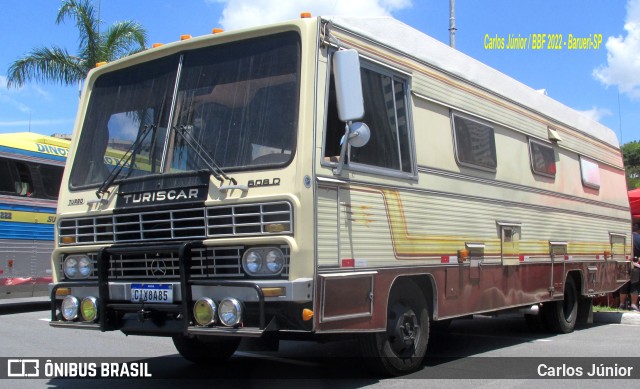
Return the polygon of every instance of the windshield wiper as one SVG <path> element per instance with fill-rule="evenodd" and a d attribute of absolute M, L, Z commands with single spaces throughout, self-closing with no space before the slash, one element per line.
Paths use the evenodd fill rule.
<path fill-rule="evenodd" d="M 97 198 L 102 198 L 103 195 L 108 192 L 107 190 L 113 183 L 120 174 L 125 166 L 128 164 L 131 159 L 139 150 L 147 135 L 152 131 L 149 131 L 158 127 L 154 124 L 148 126 L 144 126 L 141 133 L 140 132 L 135 142 L 133 142 L 129 148 L 101 185 L 96 192 Z M 134 168 L 130 165 L 130 169 Z"/>
<path fill-rule="evenodd" d="M 223 184 L 226 178 L 235 185 L 237 185 L 237 181 L 225 173 L 222 168 L 202 145 L 199 141 L 192 136 L 188 130 L 192 128 L 192 126 L 181 125 L 180 127 L 174 128 L 177 134 L 179 134 L 186 143 L 191 147 L 207 166 L 212 175 Z"/>

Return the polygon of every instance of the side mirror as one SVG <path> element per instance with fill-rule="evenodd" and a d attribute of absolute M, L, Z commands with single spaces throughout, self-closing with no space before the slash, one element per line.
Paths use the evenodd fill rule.
<path fill-rule="evenodd" d="M 349 125 L 348 135 L 347 138 L 348 144 L 354 147 L 362 147 L 367 144 L 369 140 L 371 135 L 369 127 L 365 123 L 359 122 L 354 122 Z M 346 137 L 343 136 L 340 143 L 342 145 Z"/>
<path fill-rule="evenodd" d="M 344 122 L 350 122 L 364 117 L 364 109 L 359 57 L 358 52 L 352 48 L 347 50 L 339 50 L 333 54 L 333 69 L 335 80 L 336 96 L 338 115 L 340 120 Z"/>

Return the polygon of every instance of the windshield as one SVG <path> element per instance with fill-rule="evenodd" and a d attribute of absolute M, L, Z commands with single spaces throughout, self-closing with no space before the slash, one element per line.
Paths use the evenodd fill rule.
<path fill-rule="evenodd" d="M 189 51 L 104 74 L 97 79 L 93 86 L 72 170 L 70 183 L 72 188 L 99 186 L 130 148 L 136 150 L 117 179 L 163 173 L 209 169 L 205 158 L 210 158 L 225 171 L 234 171 L 287 165 L 292 157 L 295 146 L 298 110 L 300 55 L 300 41 L 297 33 L 289 32 Z M 196 152 L 178 132 L 187 133 L 208 155 Z M 130 147 L 136 142 L 140 143 L 139 147 Z"/>

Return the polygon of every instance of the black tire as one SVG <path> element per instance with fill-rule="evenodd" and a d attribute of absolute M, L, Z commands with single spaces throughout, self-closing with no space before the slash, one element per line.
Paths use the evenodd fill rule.
<path fill-rule="evenodd" d="M 198 364 L 208 364 L 214 362 L 219 362 L 224 361 L 230 358 L 236 350 L 240 342 L 240 338 L 226 337 L 190 337 L 181 335 L 177 335 L 172 337 L 174 345 L 181 356 L 191 362 Z"/>
<path fill-rule="evenodd" d="M 578 317 L 578 304 L 579 298 L 573 278 L 569 277 L 565 283 L 563 300 L 544 303 L 543 308 L 543 318 L 545 326 L 552 332 L 557 333 L 569 333 L 574 330 Z"/>
<path fill-rule="evenodd" d="M 394 376 L 403 375 L 417 370 L 421 367 L 427 349 L 429 333 L 429 315 L 426 300 L 420 288 L 411 280 L 402 280 L 392 286 L 389 298 L 389 304 L 387 310 L 387 330 L 383 332 L 362 335 L 360 339 L 361 349 L 366 362 L 373 372 Z"/>

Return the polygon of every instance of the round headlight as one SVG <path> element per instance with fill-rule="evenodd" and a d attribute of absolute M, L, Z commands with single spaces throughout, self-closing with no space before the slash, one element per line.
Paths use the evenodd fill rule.
<path fill-rule="evenodd" d="M 98 317 L 98 313 L 97 300 L 95 297 L 90 296 L 83 299 L 80 304 L 80 310 L 82 317 L 84 321 L 91 322 L 95 321 Z"/>
<path fill-rule="evenodd" d="M 236 299 L 232 298 L 225 298 L 220 302 L 219 307 L 218 313 L 221 323 L 226 326 L 232 327 L 238 325 L 242 320 L 242 306 L 240 302 Z"/>
<path fill-rule="evenodd" d="M 68 321 L 72 321 L 76 319 L 78 315 L 79 302 L 77 298 L 73 296 L 66 296 L 63 300 L 61 306 L 61 312 L 64 319 Z"/>
<path fill-rule="evenodd" d="M 77 275 L 79 270 L 78 267 L 78 260 L 74 257 L 70 257 L 65 258 L 63 265 L 64 274 L 69 278 L 75 278 Z"/>
<path fill-rule="evenodd" d="M 206 326 L 212 324 L 216 321 L 217 307 L 215 303 L 209 298 L 204 297 L 197 300 L 194 306 L 193 310 L 194 318 L 197 323 L 202 326 Z"/>
<path fill-rule="evenodd" d="M 277 249 L 269 251 L 266 256 L 266 266 L 269 271 L 273 273 L 278 273 L 282 270 L 284 262 L 284 257 L 283 252 Z"/>
<path fill-rule="evenodd" d="M 78 260 L 78 264 L 79 274 L 82 278 L 88 278 L 91 273 L 93 269 L 92 263 L 89 257 L 83 256 Z"/>
<path fill-rule="evenodd" d="M 259 272 L 262 268 L 263 260 L 262 256 L 260 252 L 255 250 L 248 250 L 245 254 L 243 258 L 243 265 L 245 269 L 248 273 L 255 274 Z"/>

